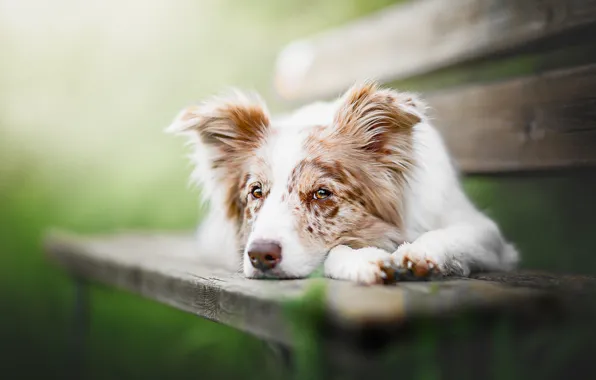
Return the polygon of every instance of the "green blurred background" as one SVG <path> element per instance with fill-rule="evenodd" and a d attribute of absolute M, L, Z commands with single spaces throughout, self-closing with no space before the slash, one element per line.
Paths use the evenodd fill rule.
<path fill-rule="evenodd" d="M 197 191 L 187 186 L 189 170 L 182 141 L 163 134 L 163 129 L 183 106 L 231 85 L 260 91 L 276 112 L 286 106 L 275 97 L 271 82 L 276 53 L 289 41 L 338 25 L 396 2 L 389 0 L 257 0 L 253 1 L 211 0 L 117 0 L 90 2 L 71 0 L 0 0 L 0 372 L 10 378 L 66 378 L 72 369 L 67 347 L 74 295 L 73 281 L 43 257 L 40 238 L 48 227 L 55 226 L 85 233 L 109 232 L 121 229 L 193 229 L 199 217 Z M 87 371 L 93 379 L 124 378 L 276 378 L 280 373 L 262 342 L 227 328 L 108 287 L 93 286 Z M 524 256 L 524 267 L 574 273 L 596 273 L 594 222 L 596 175 L 583 172 L 526 177 L 468 179 L 465 186 L 477 203 L 501 223 L 507 236 L 518 244 Z"/>

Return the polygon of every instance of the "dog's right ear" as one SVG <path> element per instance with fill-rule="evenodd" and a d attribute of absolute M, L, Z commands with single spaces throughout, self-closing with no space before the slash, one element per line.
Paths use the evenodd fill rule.
<path fill-rule="evenodd" d="M 235 92 L 230 96 L 214 98 L 200 105 L 188 107 L 180 112 L 166 131 L 171 133 L 189 135 L 197 138 L 205 145 L 213 148 L 222 155 L 229 155 L 230 159 L 239 153 L 256 149 L 264 139 L 269 126 L 269 116 L 265 105 L 257 95 L 247 95 L 239 92 Z"/>

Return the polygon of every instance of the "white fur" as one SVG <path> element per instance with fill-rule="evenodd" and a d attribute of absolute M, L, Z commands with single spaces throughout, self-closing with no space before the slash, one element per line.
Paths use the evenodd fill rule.
<path fill-rule="evenodd" d="M 426 257 L 436 262 L 440 267 L 453 266 L 461 267 L 464 275 L 468 275 L 471 270 L 509 270 L 517 263 L 517 254 L 511 245 L 505 242 L 496 224 L 473 206 L 463 191 L 456 171 L 438 132 L 430 123 L 426 117 L 414 128 L 414 147 L 416 164 L 411 177 L 408 181 L 409 185 L 406 195 L 406 237 L 411 244 L 401 246 L 395 253 L 399 263 L 404 254 L 420 258 Z"/>
<path fill-rule="evenodd" d="M 258 215 L 245 248 L 243 271 L 247 277 L 252 277 L 257 273 L 248 260 L 248 256 L 246 252 L 255 240 L 272 240 L 280 243 L 283 248 L 283 259 L 275 271 L 286 277 L 305 277 L 320 263 L 316 255 L 309 254 L 301 243 L 295 227 L 295 218 L 288 203 L 282 201 L 282 196 L 287 188 L 287 183 L 293 169 L 306 155 L 302 148 L 304 139 L 307 135 L 308 128 L 308 124 L 301 124 L 306 127 L 297 127 L 298 124 L 284 125 L 282 121 L 276 128 L 277 130 L 256 154 L 268 162 L 271 169 L 270 175 L 272 187 L 266 201 Z M 294 123 L 288 118 L 287 122 Z"/>
<path fill-rule="evenodd" d="M 324 264 L 324 272 L 327 277 L 358 282 L 366 284 L 371 284 L 376 282 L 380 279 L 384 278 L 385 274 L 380 267 L 389 267 L 395 265 L 393 256 L 388 252 L 378 248 L 370 247 L 355 250 L 349 247 L 341 245 L 331 250 Z"/>
<path fill-rule="evenodd" d="M 405 196 L 405 232 L 408 243 L 401 245 L 393 255 L 392 265 L 401 265 L 406 254 L 413 261 L 431 260 L 438 265 L 441 270 L 454 272 L 466 276 L 473 271 L 483 270 L 496 271 L 513 269 L 518 261 L 518 254 L 514 247 L 505 241 L 495 223 L 474 207 L 461 188 L 458 176 L 438 131 L 433 127 L 425 116 L 421 115 L 423 121 L 414 127 L 414 150 L 416 165 L 410 178 Z M 371 279 L 370 271 L 376 271 L 378 275 L 378 266 L 362 264 L 361 273 L 346 272 L 346 265 L 335 259 L 324 267 L 328 277 L 353 279 Z M 361 250 L 367 257 L 370 253 L 368 247 Z M 333 259 L 331 252 L 328 259 Z"/>

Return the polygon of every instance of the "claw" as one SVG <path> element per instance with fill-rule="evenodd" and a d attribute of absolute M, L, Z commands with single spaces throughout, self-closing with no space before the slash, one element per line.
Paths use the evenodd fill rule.
<path fill-rule="evenodd" d="M 423 281 L 436 278 L 440 276 L 440 272 L 436 263 L 430 260 L 425 260 L 415 261 L 410 258 L 407 254 L 403 259 L 402 264 L 403 271 L 399 274 L 400 280 L 404 280 L 417 281 L 423 280 Z"/>
<path fill-rule="evenodd" d="M 380 271 L 380 278 L 383 284 L 391 284 L 396 282 L 398 278 L 396 271 L 392 264 L 387 262 L 379 261 L 378 264 Z"/>

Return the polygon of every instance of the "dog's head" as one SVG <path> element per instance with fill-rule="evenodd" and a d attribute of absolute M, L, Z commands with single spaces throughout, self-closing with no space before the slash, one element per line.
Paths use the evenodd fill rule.
<path fill-rule="evenodd" d="M 196 166 L 194 177 L 201 183 L 205 196 L 213 206 L 224 208 L 225 215 L 235 226 L 242 253 L 244 273 L 249 277 L 266 277 L 291 278 L 307 276 L 321 264 L 330 249 L 338 245 L 347 245 L 354 248 L 373 246 L 392 250 L 402 241 L 403 192 L 413 161 L 413 128 L 423 117 L 410 95 L 379 88 L 374 84 L 367 83 L 353 88 L 335 102 L 307 107 L 277 122 L 271 120 L 265 107 L 259 99 L 237 93 L 229 97 L 213 99 L 201 105 L 183 110 L 169 129 L 173 131 L 188 134 L 196 148 L 193 156 Z"/>

